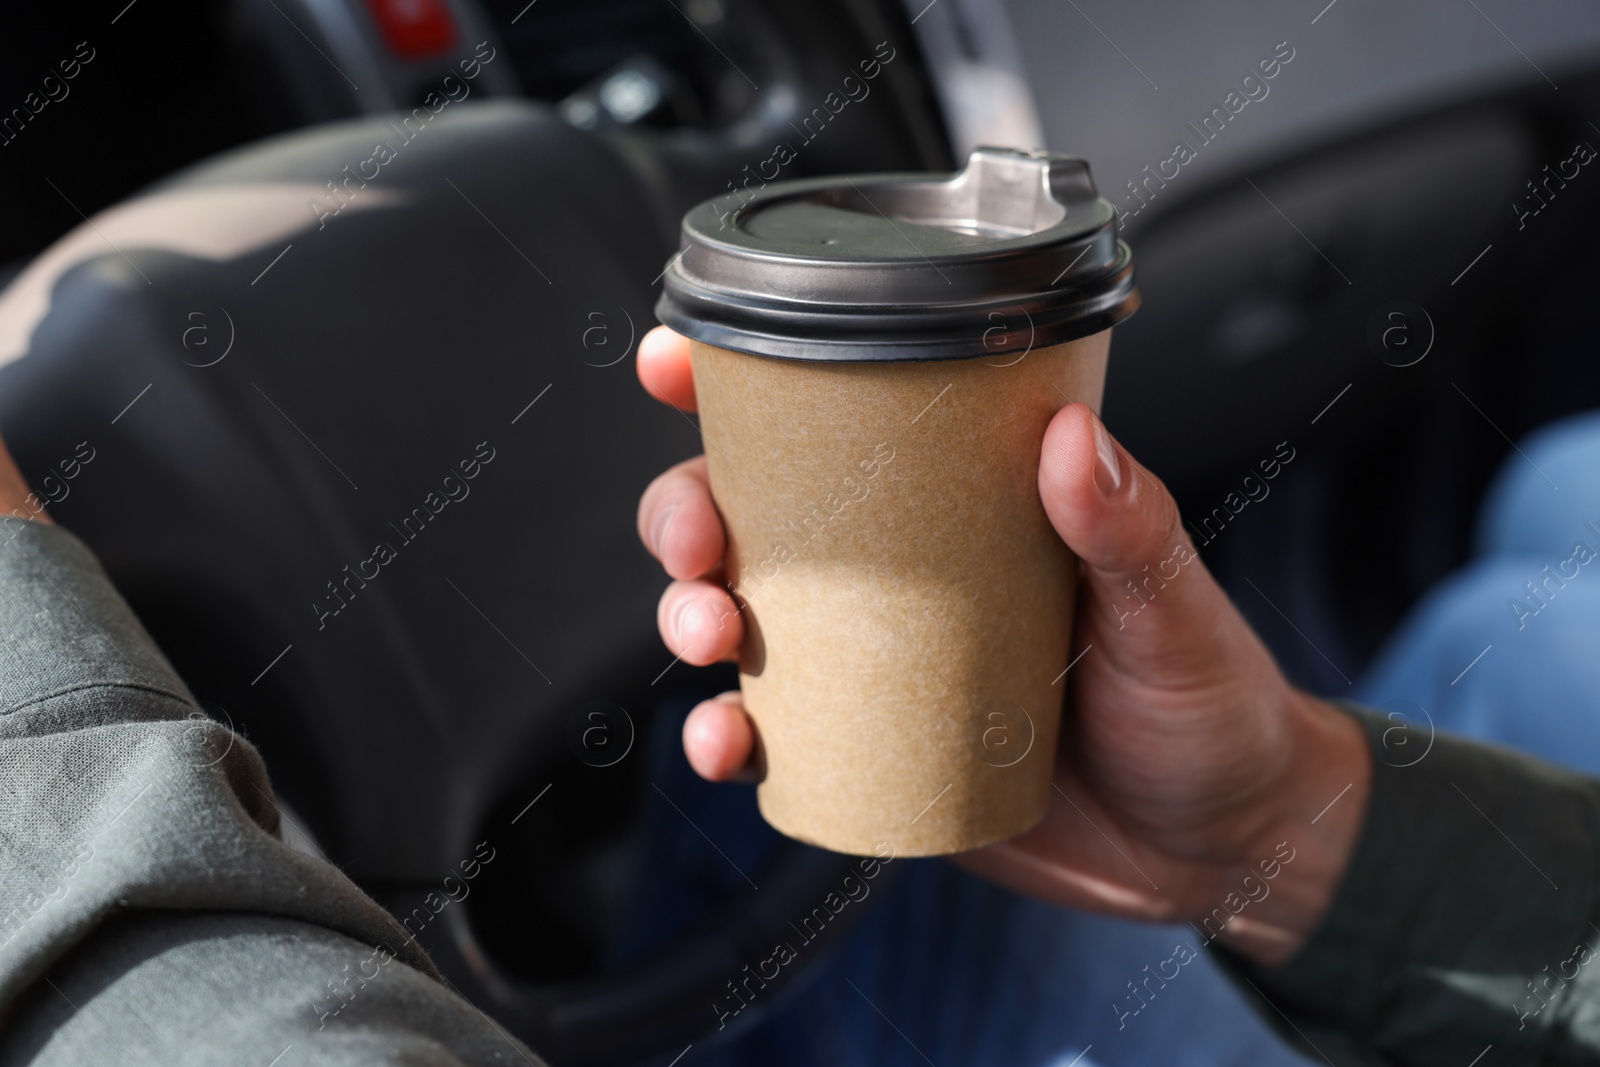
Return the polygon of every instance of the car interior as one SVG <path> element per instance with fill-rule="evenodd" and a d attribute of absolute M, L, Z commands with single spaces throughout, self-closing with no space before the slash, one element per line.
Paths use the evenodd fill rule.
<path fill-rule="evenodd" d="M 1143 308 L 1115 332 L 1105 421 L 1177 497 L 1203 557 L 1297 685 L 1337 698 L 1430 587 L 1468 558 L 1476 509 L 1495 468 L 1530 429 L 1600 404 L 1600 372 L 1586 319 L 1599 273 L 1587 240 L 1600 212 L 1584 164 L 1600 143 L 1600 10 L 1568 0 L 1546 3 L 1121 4 L 1032 0 L 183 0 L 19 8 L 0 46 L 0 185 L 12 210 L 0 236 L 0 416 L 9 447 L 56 517 L 91 546 L 210 715 L 244 734 L 264 755 L 297 846 L 326 857 L 399 917 L 482 841 L 496 852 L 471 889 L 417 935 L 449 980 L 490 1017 L 559 1065 L 661 1062 L 714 1028 L 704 1005 L 850 862 L 771 833 L 746 886 L 708 849 L 671 862 L 710 869 L 696 903 L 642 930 L 631 889 L 649 876 L 680 780 L 661 777 L 688 702 L 738 685 L 734 669 L 677 663 L 656 636 L 655 605 L 666 580 L 638 542 L 633 510 L 655 473 L 701 450 L 695 421 L 648 398 L 631 369 L 688 207 L 785 177 L 951 170 L 983 143 L 1082 155 L 1136 254 Z M 86 443 L 96 458 L 56 492 L 44 475 Z M 397 548 L 370 577 L 375 540 Z M 822 955 L 778 980 L 798 987 Z"/>

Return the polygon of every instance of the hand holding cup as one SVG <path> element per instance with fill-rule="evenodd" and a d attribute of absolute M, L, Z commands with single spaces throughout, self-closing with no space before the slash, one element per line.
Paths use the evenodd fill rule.
<path fill-rule="evenodd" d="M 1297 851 L 1266 900 L 1228 925 L 1221 940 L 1269 965 L 1287 959 L 1326 909 L 1358 832 L 1370 776 L 1370 758 L 1359 726 L 1340 711 L 1288 686 L 1270 655 L 1196 556 L 1165 487 L 1121 448 L 1086 404 L 1065 405 L 1049 422 L 1038 459 L 1038 494 L 1053 531 L 1081 562 L 1073 643 L 1066 651 L 1069 709 L 1053 759 L 1052 801 L 1042 821 L 1021 836 L 962 855 L 956 861 L 998 882 L 1057 904 L 1150 921 L 1200 921 L 1285 840 Z M 639 521 L 640 536 L 674 580 L 662 597 L 659 622 L 668 649 L 695 665 L 736 659 L 746 636 L 742 613 L 722 582 L 726 536 L 701 456 L 661 474 L 643 495 Z M 761 740 L 736 691 L 697 706 L 684 726 L 684 750 L 696 771 L 710 780 L 752 780 L 762 773 Z M 661 327 L 644 338 L 638 357 L 639 378 L 652 395 L 687 412 L 697 407 L 689 342 Z M 1129 585 L 1147 581 L 1149 568 L 1186 552 L 1178 574 L 1130 614 Z M 1310 820 L 1349 784 L 1351 790 L 1314 825 Z"/>

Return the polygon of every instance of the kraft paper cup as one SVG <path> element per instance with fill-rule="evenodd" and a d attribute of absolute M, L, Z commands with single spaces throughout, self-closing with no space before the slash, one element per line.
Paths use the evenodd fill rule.
<path fill-rule="evenodd" d="M 840 852 L 871 854 L 886 844 L 898 855 L 938 855 L 968 850 L 1016 835 L 1037 823 L 1049 806 L 1071 633 L 1078 565 L 1043 513 L 1037 483 L 1041 442 L 1048 422 L 1071 399 L 1099 409 L 1111 331 L 1103 331 L 1051 347 L 994 357 L 916 362 L 810 362 L 745 354 L 698 342 L 692 344 L 695 383 L 712 490 L 729 532 L 727 574 L 748 631 L 739 667 L 745 704 L 759 732 L 767 773 L 757 796 L 765 819 L 791 837 Z"/>
<path fill-rule="evenodd" d="M 1099 405 L 1111 329 L 1140 306 L 1133 257 L 1084 159 L 1043 151 L 979 146 L 959 172 L 816 177 L 728 191 L 691 209 L 682 220 L 680 250 L 665 267 L 657 316 L 692 342 L 695 382 L 713 495 L 729 528 L 728 579 L 747 631 L 740 662 L 743 695 L 759 733 L 766 773 L 758 798 L 767 821 L 792 837 L 846 853 L 928 855 L 968 850 L 1026 831 L 1048 809 L 1070 644 L 1077 563 L 1048 523 L 1036 488 L 1040 447 L 1049 420 L 1069 400 Z"/>

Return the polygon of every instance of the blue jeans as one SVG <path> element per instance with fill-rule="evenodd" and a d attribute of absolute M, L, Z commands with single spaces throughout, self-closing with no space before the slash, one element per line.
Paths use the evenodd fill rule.
<path fill-rule="evenodd" d="M 681 1065 L 937 1067 L 1116 1067 L 1151 1064 L 1269 1067 L 1312 1063 L 1286 1048 L 1233 990 L 1192 928 L 1141 925 L 1049 907 L 996 888 L 939 861 L 904 860 L 901 874 L 834 957 L 813 968 L 806 986 L 754 1028 L 697 1044 Z M 1350 693 L 1354 700 L 1401 715 L 1412 724 L 1380 758 L 1399 765 L 1424 757 L 1431 730 L 1448 730 L 1513 745 L 1554 761 L 1600 774 L 1600 553 L 1600 414 L 1570 419 L 1538 432 L 1509 458 L 1484 501 L 1474 561 L 1423 599 Z M 676 749 L 677 731 L 666 729 L 653 766 L 684 811 L 652 811 L 652 890 L 637 919 L 657 935 L 744 883 L 730 865 L 757 864 L 772 835 L 756 814 L 751 789 L 697 784 Z M 1177 944 L 1197 955 L 1134 1015 L 1129 988 L 1174 955 Z M 728 854 L 726 864 L 685 821 L 685 812 Z"/>
<path fill-rule="evenodd" d="M 1514 746 L 1554 762 L 1600 775 L 1600 588 L 1600 414 L 1584 414 L 1552 424 L 1531 435 L 1505 462 L 1488 492 L 1480 515 L 1474 560 L 1427 595 L 1360 680 L 1354 697 L 1372 706 L 1432 719 L 1434 727 Z M 1426 742 L 1425 727 L 1417 732 L 1416 743 Z"/>

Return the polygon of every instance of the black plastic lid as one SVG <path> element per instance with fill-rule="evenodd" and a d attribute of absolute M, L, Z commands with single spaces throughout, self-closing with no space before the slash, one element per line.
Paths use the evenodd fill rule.
<path fill-rule="evenodd" d="M 1114 234 L 1115 209 L 1098 194 L 1084 159 L 990 147 L 974 149 L 964 170 L 951 175 L 886 174 L 787 181 L 706 201 L 684 215 L 681 251 L 669 265 L 656 313 L 662 322 L 692 339 L 740 352 L 791 359 L 862 362 L 969 358 L 1043 347 L 1098 332 L 1130 316 L 1139 306 L 1131 252 Z"/>

